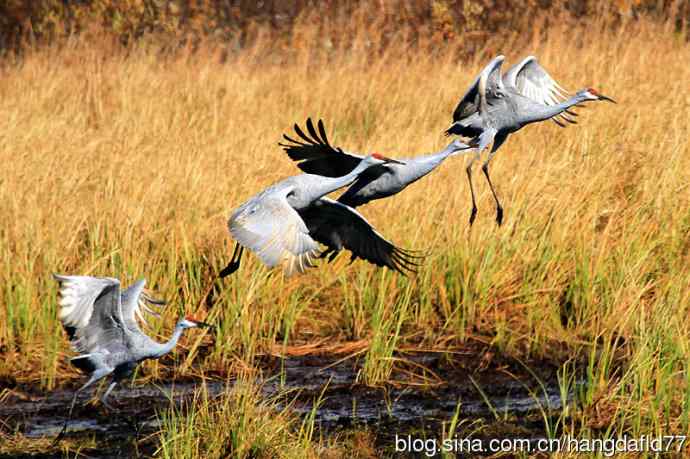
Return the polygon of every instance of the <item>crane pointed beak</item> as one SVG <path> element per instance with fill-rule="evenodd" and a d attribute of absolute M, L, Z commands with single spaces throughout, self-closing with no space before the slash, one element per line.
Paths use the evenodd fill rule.
<path fill-rule="evenodd" d="M 202 328 L 209 328 L 213 329 L 216 328 L 212 325 L 204 322 L 196 322 L 197 327 Z"/>
<path fill-rule="evenodd" d="M 404 165 L 405 163 L 401 161 L 396 160 L 391 158 L 386 157 L 382 157 L 383 160 L 385 164 L 390 163 Z"/>
<path fill-rule="evenodd" d="M 599 100 L 603 100 L 606 101 L 616 104 L 618 103 L 613 99 L 609 97 L 599 94 L 598 95 Z"/>

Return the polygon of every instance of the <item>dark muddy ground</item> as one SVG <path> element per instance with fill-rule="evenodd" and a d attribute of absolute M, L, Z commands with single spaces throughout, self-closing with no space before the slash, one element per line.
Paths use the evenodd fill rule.
<path fill-rule="evenodd" d="M 266 358 L 262 363 L 265 375 L 262 392 L 266 397 L 286 393 L 294 411 L 302 415 L 310 414 L 316 401 L 323 392 L 316 414 L 316 424 L 323 435 L 363 429 L 373 433 L 378 447 L 387 452 L 394 453 L 396 437 L 437 438 L 441 431 L 441 424 L 450 422 L 460 402 L 460 418 L 463 422 L 458 434 L 474 432 L 481 426 L 479 438 L 502 437 L 541 438 L 545 436 L 544 414 L 558 415 L 564 401 L 555 376 L 557 367 L 543 364 L 533 366 L 534 375 L 522 368 L 494 361 L 485 368 L 469 367 L 448 353 L 416 353 L 405 356 L 408 361 L 391 379 L 406 382 L 375 388 L 355 383 L 363 361 L 355 359 L 339 361 L 337 357 L 318 357 Z M 199 385 L 205 383 L 210 396 L 221 394 L 232 381 L 207 380 L 118 388 L 112 394 L 110 399 L 117 413 L 108 412 L 99 405 L 85 405 L 91 394 L 81 397 L 68 426 L 67 437 L 94 439 L 96 447 L 83 450 L 85 457 L 130 457 L 151 455 L 156 448 L 154 432 L 160 428 L 156 413 L 170 407 L 171 398 L 177 406 L 190 399 Z M 73 391 L 60 390 L 45 394 L 29 388 L 6 398 L 0 407 L 0 429 L 7 433 L 20 432 L 27 438 L 54 438 L 64 425 Z M 420 365 L 443 377 L 440 381 L 426 373 L 427 379 L 411 376 L 409 369 L 421 374 Z"/>

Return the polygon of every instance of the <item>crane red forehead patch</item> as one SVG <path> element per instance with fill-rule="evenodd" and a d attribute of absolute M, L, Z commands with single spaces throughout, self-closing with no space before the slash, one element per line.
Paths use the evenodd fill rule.
<path fill-rule="evenodd" d="M 380 160 L 384 160 L 384 158 L 381 154 L 374 152 L 373 154 L 372 152 L 372 157 L 373 157 Z"/>
<path fill-rule="evenodd" d="M 589 92 L 594 95 L 597 96 L 599 95 L 598 91 L 594 90 L 596 89 L 590 87 L 589 89 L 588 87 L 588 92 Z"/>
<path fill-rule="evenodd" d="M 195 318 L 191 316 L 188 316 L 184 318 L 187 320 L 193 322 L 198 322 L 200 321 Z"/>

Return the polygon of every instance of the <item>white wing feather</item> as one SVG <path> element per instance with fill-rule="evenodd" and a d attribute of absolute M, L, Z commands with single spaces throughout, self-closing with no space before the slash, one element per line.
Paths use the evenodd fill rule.
<path fill-rule="evenodd" d="M 122 304 L 122 314 L 124 322 L 128 329 L 132 331 L 138 331 L 139 329 L 137 322 L 137 317 L 145 326 L 150 326 L 144 314 L 142 314 L 142 310 L 149 314 L 160 316 L 157 312 L 148 307 L 143 299 L 144 295 L 142 295 L 146 283 L 145 279 L 141 279 L 122 292 L 121 300 Z"/>
<path fill-rule="evenodd" d="M 120 282 L 113 278 L 100 278 L 85 276 L 67 276 L 54 274 L 55 279 L 61 283 L 60 296 L 60 307 L 59 318 L 70 335 L 71 344 L 78 353 L 87 353 L 106 350 L 109 342 L 122 342 L 124 338 L 120 291 Z"/>
<path fill-rule="evenodd" d="M 256 253 L 263 263 L 270 267 L 281 265 L 288 276 L 296 272 L 301 273 L 311 265 L 312 259 L 318 254 L 318 245 L 311 237 L 305 224 L 299 215 L 288 203 L 287 194 L 292 190 L 288 188 L 278 191 L 259 195 L 238 209 L 230 218 L 228 222 L 229 230 L 234 239 L 243 246 Z"/>
<path fill-rule="evenodd" d="M 113 288 L 115 294 L 119 294 L 119 290 L 120 284 L 119 280 L 112 278 L 98 278 L 86 276 L 73 276 L 53 275 L 61 283 L 59 304 L 60 306 L 59 318 L 65 326 L 78 328 L 83 328 L 87 326 L 93 314 L 94 308 L 94 303 L 104 290 L 108 288 Z"/>
<path fill-rule="evenodd" d="M 504 76 L 504 84 L 511 86 L 524 96 L 538 103 L 545 105 L 553 105 L 558 103 L 565 99 L 569 92 L 557 83 L 549 74 L 538 62 L 534 56 L 529 56 L 519 63 L 512 67 Z"/>

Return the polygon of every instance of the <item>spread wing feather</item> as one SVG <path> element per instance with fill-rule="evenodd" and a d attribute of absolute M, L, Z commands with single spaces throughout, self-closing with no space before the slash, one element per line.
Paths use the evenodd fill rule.
<path fill-rule="evenodd" d="M 121 297 L 123 320 L 125 324 L 130 331 L 141 331 L 137 322 L 137 317 L 145 326 L 150 326 L 144 313 L 160 317 L 158 312 L 152 309 L 149 305 L 154 304 L 164 304 L 164 302 L 157 300 L 151 298 L 143 292 L 146 283 L 145 279 L 141 279 L 122 292 Z"/>
<path fill-rule="evenodd" d="M 499 55 L 486 65 L 473 81 L 457 105 L 454 111 L 451 125 L 445 132 L 446 135 L 457 135 L 469 137 L 474 137 L 481 133 L 481 129 L 476 128 L 477 120 L 475 119 L 481 108 L 482 100 L 485 96 L 487 84 L 491 87 L 499 84 L 500 66 L 504 59 L 503 55 Z"/>
<path fill-rule="evenodd" d="M 252 251 L 270 268 L 282 264 L 287 276 L 296 272 L 302 272 L 312 265 L 312 261 L 318 250 L 318 244 L 312 239 L 306 226 L 299 214 L 290 206 L 287 200 L 287 195 L 292 189 L 285 189 L 278 192 L 260 195 L 239 208 L 230 218 L 228 222 L 229 230 L 234 239 L 242 245 Z"/>
<path fill-rule="evenodd" d="M 511 86 L 522 95 L 540 104 L 547 105 L 554 105 L 559 103 L 566 99 L 569 95 L 569 91 L 565 89 L 557 82 L 552 77 L 539 63 L 535 56 L 528 56 L 519 63 L 510 68 L 503 79 L 506 86 Z M 565 121 L 571 124 L 576 124 L 578 123 L 567 115 L 578 116 L 574 111 L 570 110 L 558 117 L 552 120 L 562 127 L 566 126 L 561 121 Z"/>
<path fill-rule="evenodd" d="M 54 278 L 60 283 L 60 306 L 59 317 L 70 338 L 73 348 L 80 353 L 91 353 L 100 351 L 102 347 L 113 341 L 123 342 L 124 338 L 123 322 L 121 318 L 120 283 L 117 279 L 109 278 L 100 278 L 85 276 L 70 276 L 54 274 Z"/>
<path fill-rule="evenodd" d="M 397 247 L 387 240 L 373 228 L 371 224 L 360 214 L 350 207 L 328 198 L 321 198 L 310 207 L 300 212 L 313 238 L 329 248 L 324 254 L 332 253 L 332 257 L 343 248 L 352 252 L 352 260 L 360 258 L 380 267 L 387 267 L 403 274 L 414 272 L 422 258 L 414 253 Z"/>
<path fill-rule="evenodd" d="M 490 105 L 489 100 L 495 95 L 497 91 L 503 88 L 503 84 L 500 70 L 504 59 L 504 55 L 499 55 L 492 60 L 482 71 L 479 77 L 478 89 L 479 97 L 479 106 L 478 110 L 480 115 L 487 112 L 486 111 Z"/>
<path fill-rule="evenodd" d="M 279 143 L 291 159 L 298 162 L 298 167 L 306 173 L 332 177 L 339 177 L 347 174 L 353 170 L 364 157 L 346 152 L 340 148 L 333 147 L 329 142 L 322 119 L 318 121 L 318 133 L 313 124 L 311 118 L 306 120 L 307 134 L 297 124 L 293 126 L 299 141 L 283 133 L 283 137 L 287 143 Z"/>

